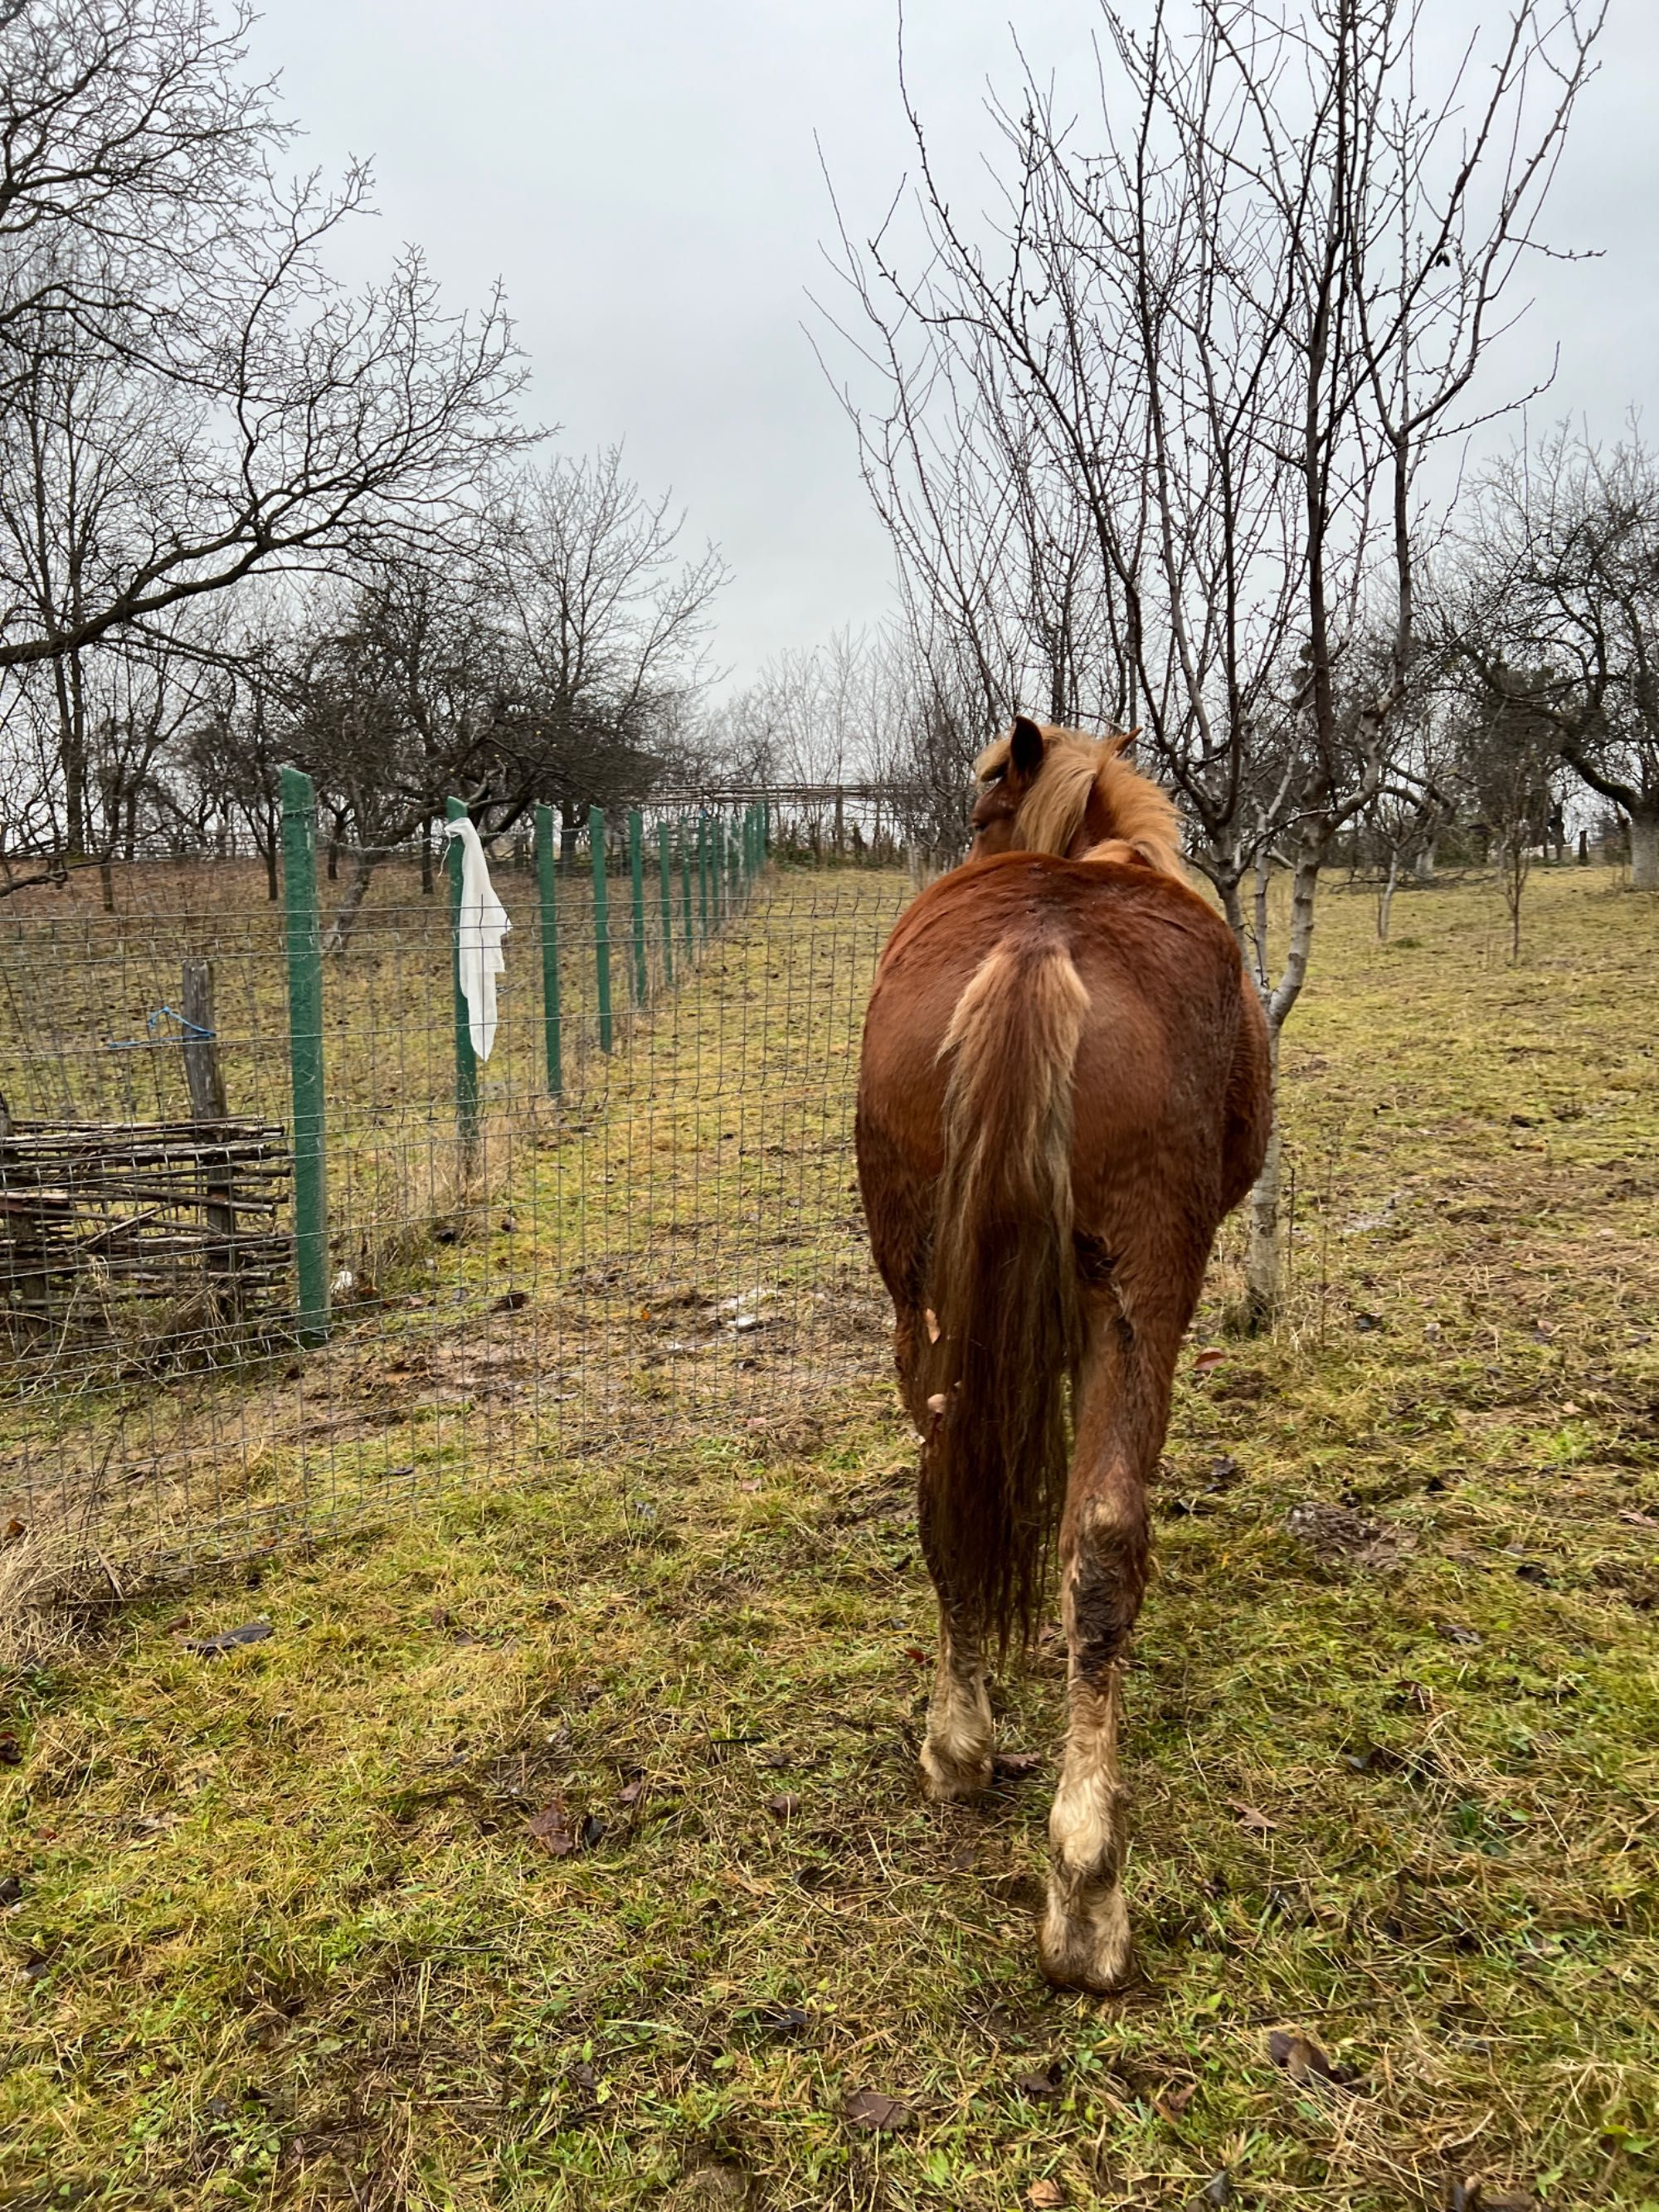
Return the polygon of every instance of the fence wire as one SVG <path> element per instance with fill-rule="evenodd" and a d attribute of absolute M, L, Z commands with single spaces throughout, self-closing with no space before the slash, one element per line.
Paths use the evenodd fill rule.
<path fill-rule="evenodd" d="M 127 864 L 97 881 L 19 896 L 0 918 L 0 1528 L 79 1529 L 119 1581 L 231 1559 L 474 1483 L 533 1477 L 569 1451 L 639 1452 L 675 1438 L 731 1439 L 817 1418 L 886 1371 L 886 1304 L 870 1267 L 854 1180 L 851 1115 L 862 1009 L 878 951 L 915 886 L 903 866 L 787 867 L 744 850 L 742 822 L 719 823 L 719 860 L 703 866 L 685 812 L 638 824 L 640 870 L 625 833 L 597 876 L 586 838 L 553 880 L 561 1090 L 550 1086 L 543 878 L 530 852 L 493 857 L 493 880 L 512 921 L 495 1049 L 478 1071 L 476 1122 L 459 1097 L 453 923 L 443 877 L 426 894 L 413 856 L 380 860 L 346 949 L 322 958 L 328 1331 L 308 1331 L 295 1271 L 289 984 L 284 916 L 258 860 Z M 358 857 L 343 851 L 322 885 L 325 923 Z M 82 1164 L 54 1178 L 64 1142 Z"/>

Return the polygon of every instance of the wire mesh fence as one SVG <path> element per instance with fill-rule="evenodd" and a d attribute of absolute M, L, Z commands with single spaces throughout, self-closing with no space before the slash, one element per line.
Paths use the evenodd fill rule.
<path fill-rule="evenodd" d="M 862 1388 L 885 1369 L 885 1304 L 869 1266 L 854 1182 L 851 1108 L 863 1002 L 879 948 L 913 887 L 903 866 L 783 867 L 769 858 L 762 811 L 593 818 L 573 849 L 543 817 L 536 839 L 491 859 L 495 885 L 512 921 L 494 1048 L 477 1061 L 456 986 L 454 912 L 442 881 L 425 894 L 414 856 L 380 860 L 344 950 L 321 951 L 326 884 L 308 901 L 315 827 L 291 792 L 282 901 L 258 859 L 120 866 L 107 912 L 96 884 L 14 899 L 0 918 L 0 1525 L 77 1527 L 118 1580 L 234 1557 L 460 1485 L 524 1474 L 569 1450 L 629 1449 L 674 1431 L 729 1437 Z"/>

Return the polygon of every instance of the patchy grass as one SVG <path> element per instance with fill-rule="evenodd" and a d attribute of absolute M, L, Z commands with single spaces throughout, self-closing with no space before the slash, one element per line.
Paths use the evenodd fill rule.
<path fill-rule="evenodd" d="M 1140 1981 L 1109 2006 L 1047 1991 L 1033 1960 L 1060 1663 L 1052 1640 L 1002 1687 L 1004 1745 L 1044 1759 L 974 1813 L 927 1808 L 913 1778 L 933 1621 L 909 1507 L 912 1457 L 856 1316 L 820 1395 L 813 1383 L 855 1284 L 839 1091 L 802 1044 L 812 991 L 753 1049 L 801 1113 L 781 1153 L 732 1144 L 695 1072 L 732 1048 L 754 944 L 713 967 L 674 1036 L 679 1103 L 647 1112 L 620 1069 L 614 1110 L 540 1154 L 514 1202 L 584 1224 L 580 1273 L 601 1279 L 559 1328 L 584 1389 L 577 1409 L 502 1399 L 465 1431 L 473 1485 L 401 1525 L 112 1613 L 86 1644 L 18 1679 L 0 1820 L 8 2062 L 0 2104 L 0 2201 L 27 2206 L 477 2208 L 1186 2206 L 1224 2170 L 1239 2203 L 1382 2209 L 1471 2190 L 1562 2206 L 1659 2203 L 1655 1601 L 1659 1595 L 1659 1206 L 1656 915 L 1597 876 L 1561 872 L 1529 887 L 1528 963 L 1504 965 L 1497 892 L 1480 884 L 1400 896 L 1393 946 L 1374 944 L 1369 901 L 1331 896 L 1286 1060 L 1286 1115 L 1297 1182 L 1291 1309 L 1273 1343 L 1214 1335 L 1232 1263 L 1220 1255 L 1203 1339 L 1220 1361 L 1185 1362 L 1160 1503 L 1159 1558 L 1127 1691 Z M 792 1297 L 813 1325 L 756 1366 L 647 1291 L 704 1296 L 757 1263 L 733 1223 L 750 1201 L 768 1225 L 817 1145 L 827 1158 Z M 328 1352 L 373 1404 L 442 1398 L 446 1341 L 381 1334 Z M 1299 2029 L 1353 2081 L 1299 2080 L 1268 2056 L 1273 2029 Z M 911 2124 L 878 2134 L 845 2117 L 859 2090 L 899 2100 Z M 210 1658 L 190 1644 L 257 1618 L 270 1638 Z M 696 1203 L 639 1196 L 647 1161 Z"/>

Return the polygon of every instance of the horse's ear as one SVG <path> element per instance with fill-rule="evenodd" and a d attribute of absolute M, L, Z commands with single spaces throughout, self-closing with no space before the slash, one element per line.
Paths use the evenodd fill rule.
<path fill-rule="evenodd" d="M 1121 757 L 1129 752 L 1133 747 L 1140 733 L 1140 730 L 1139 726 L 1132 730 L 1118 732 L 1109 743 L 1109 750 L 1113 757 Z"/>
<path fill-rule="evenodd" d="M 1011 773 L 1028 781 L 1034 776 L 1042 763 L 1044 740 L 1042 731 L 1035 722 L 1023 716 L 1016 716 L 1012 732 L 1009 761 Z"/>

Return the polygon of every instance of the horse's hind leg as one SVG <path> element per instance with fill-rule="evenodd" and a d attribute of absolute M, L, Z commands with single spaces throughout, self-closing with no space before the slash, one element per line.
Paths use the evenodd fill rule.
<path fill-rule="evenodd" d="M 895 1329 L 896 1358 L 904 1397 L 922 1438 L 923 1478 L 920 1486 L 918 1517 L 921 1547 L 934 1585 L 939 1613 L 938 1656 L 921 1762 L 928 1794 L 936 1802 L 949 1802 L 975 1796 L 991 1782 L 994 1729 L 983 1665 L 981 1630 L 971 1610 L 956 1593 L 951 1537 L 930 1508 L 926 1476 L 926 1457 L 935 1415 L 922 1398 L 921 1344 L 934 1325 L 925 1309 L 900 1310 Z"/>
<path fill-rule="evenodd" d="M 1121 1886 L 1126 1800 L 1118 1763 L 1121 1665 L 1144 1591 L 1149 1559 L 1148 1481 L 1164 1435 L 1170 1382 L 1184 1315 L 1159 1316 L 1163 1325 L 1137 1334 L 1109 1292 L 1091 1298 L 1090 1340 L 1079 1399 L 1077 1439 L 1061 1533 L 1060 1559 L 1062 1614 L 1068 1645 L 1068 1734 L 1050 1820 L 1051 1875 L 1039 1947 L 1043 1971 L 1055 1983 L 1106 1994 L 1122 1984 L 1131 1961 L 1130 1929 Z"/>
<path fill-rule="evenodd" d="M 987 1686 L 981 1624 L 956 1592 L 949 1537 L 930 1512 L 924 1483 L 919 1519 L 922 1547 L 936 1590 L 939 1620 L 939 1654 L 921 1761 L 928 1795 L 938 1802 L 969 1797 L 988 1787 L 992 1778 L 994 1731 Z"/>

